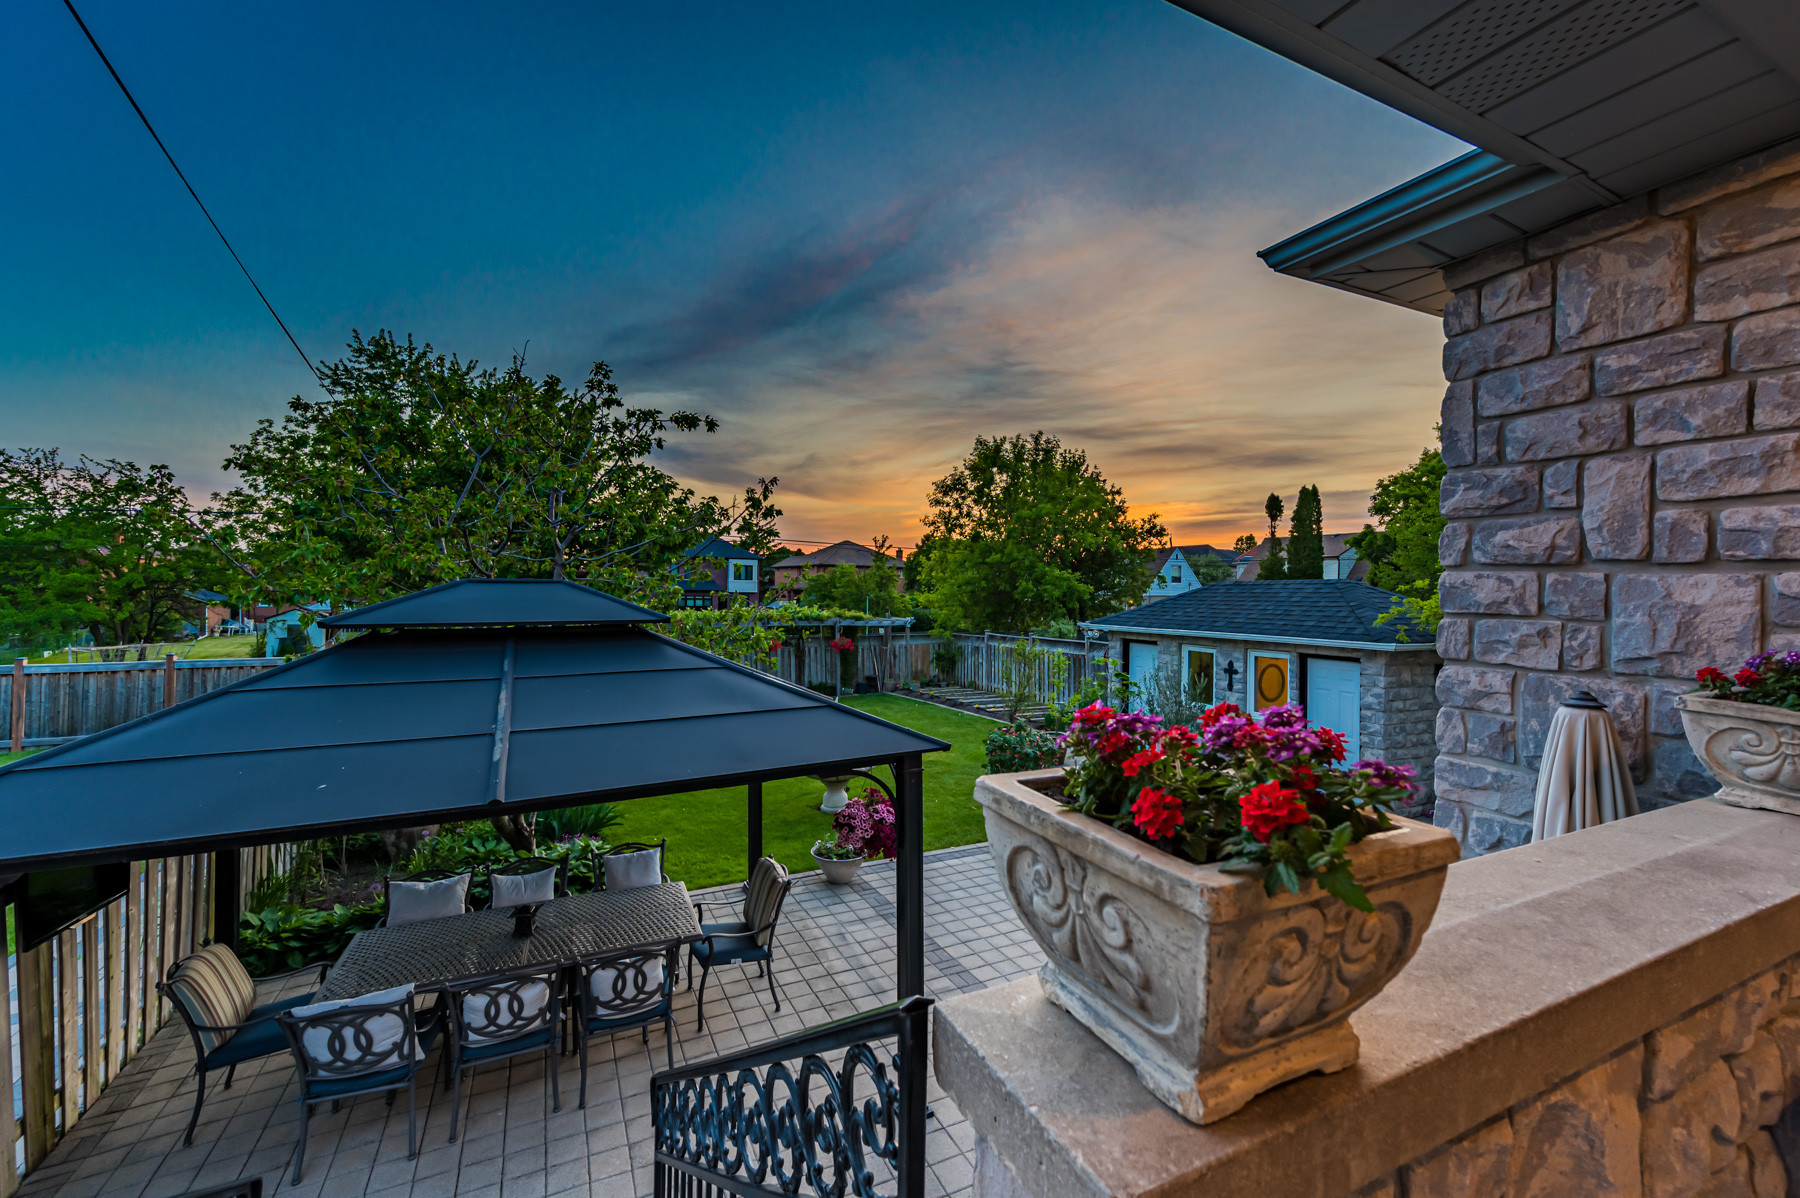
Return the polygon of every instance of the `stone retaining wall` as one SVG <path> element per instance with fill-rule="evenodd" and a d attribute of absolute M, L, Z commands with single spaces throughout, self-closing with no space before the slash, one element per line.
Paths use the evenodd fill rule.
<path fill-rule="evenodd" d="M 1443 514 L 1440 652 L 1447 663 L 1438 680 L 1437 822 L 1458 832 L 1468 853 L 1511 847 L 1528 839 L 1534 776 L 1550 716 L 1567 693 L 1585 686 L 1607 703 L 1626 745 L 1643 807 L 1700 797 L 1717 786 L 1688 750 L 1673 702 L 1701 665 L 1731 668 L 1760 650 L 1800 648 L 1800 372 L 1800 143 L 1789 143 L 1446 268 L 1455 295 L 1444 315 Z"/>

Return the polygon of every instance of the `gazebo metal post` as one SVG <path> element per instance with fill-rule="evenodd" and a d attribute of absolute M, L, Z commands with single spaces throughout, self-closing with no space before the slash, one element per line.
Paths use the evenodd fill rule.
<path fill-rule="evenodd" d="M 214 891 L 211 906 L 213 924 L 210 938 L 236 953 L 240 918 L 241 850 L 233 847 L 214 851 L 211 875 Z"/>
<path fill-rule="evenodd" d="M 911 754 L 901 757 L 894 767 L 897 796 L 896 824 L 898 857 L 896 863 L 896 953 L 899 999 L 924 994 L 923 845 L 923 769 L 921 755 Z"/>
<path fill-rule="evenodd" d="M 761 781 L 751 781 L 747 787 L 748 794 L 747 815 L 748 863 L 746 879 L 753 874 L 757 862 L 763 855 L 763 789 Z"/>

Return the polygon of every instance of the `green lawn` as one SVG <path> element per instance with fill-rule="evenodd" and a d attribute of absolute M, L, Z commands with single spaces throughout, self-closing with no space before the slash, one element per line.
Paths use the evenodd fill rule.
<path fill-rule="evenodd" d="M 952 743 L 949 751 L 924 755 L 925 846 L 928 850 L 985 841 L 983 817 L 973 798 L 973 782 L 985 770 L 984 739 L 998 722 L 894 694 L 847 697 L 846 704 Z M 614 842 L 669 838 L 667 872 L 695 889 L 740 880 L 745 876 L 747 853 L 744 788 L 734 788 L 633 800 L 620 804 L 626 820 L 608 834 Z M 802 778 L 764 786 L 764 850 L 792 870 L 816 869 L 809 852 L 814 842 L 829 835 L 832 818 L 817 810 L 823 789 L 818 782 Z M 885 769 L 878 772 L 892 784 Z"/>
<path fill-rule="evenodd" d="M 171 652 L 179 658 L 188 660 L 248 657 L 252 655 L 256 637 L 249 635 L 212 637 L 190 642 L 173 642 L 151 646 L 146 655 L 146 660 L 158 661 Z M 58 664 L 68 662 L 67 653 L 53 651 L 47 656 L 39 654 L 26 658 L 29 664 Z M 16 654 L 10 651 L 0 652 L 0 664 L 10 665 Z M 91 655 L 78 652 L 75 656 L 78 662 L 88 662 Z"/>

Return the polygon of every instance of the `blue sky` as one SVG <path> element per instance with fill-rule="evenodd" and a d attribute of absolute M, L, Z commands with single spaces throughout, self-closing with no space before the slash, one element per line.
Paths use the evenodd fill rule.
<path fill-rule="evenodd" d="M 792 537 L 915 537 L 927 487 L 981 434 L 1048 429 L 1085 448 L 1140 509 L 1160 511 L 1182 539 L 1221 539 L 1259 525 L 1262 495 L 1319 483 L 1330 529 L 1359 527 L 1368 486 L 1429 443 L 1441 387 L 1434 320 L 1271 274 L 1253 251 L 1455 155 L 1460 144 L 1162 3 L 829 5 L 147 5 L 87 0 L 82 14 L 308 353 L 335 358 L 352 329 L 387 327 L 488 362 L 525 350 L 532 368 L 577 378 L 604 357 L 630 398 L 714 412 L 722 431 L 669 454 L 668 468 L 706 490 L 732 491 L 756 475 L 779 474 Z M 224 449 L 311 381 L 56 0 L 17 0 L 0 11 L 0 229 L 0 442 L 170 463 L 198 493 L 225 484 Z"/>

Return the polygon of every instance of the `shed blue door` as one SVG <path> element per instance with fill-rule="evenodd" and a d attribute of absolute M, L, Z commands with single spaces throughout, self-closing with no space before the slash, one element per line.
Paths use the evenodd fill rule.
<path fill-rule="evenodd" d="M 1125 643 L 1126 671 L 1135 688 L 1131 709 L 1140 711 L 1146 709 L 1148 699 L 1155 685 L 1159 648 L 1156 643 L 1129 641 Z"/>
<path fill-rule="evenodd" d="M 1306 664 L 1305 714 L 1312 723 L 1331 728 L 1344 738 L 1347 763 L 1360 759 L 1360 662 L 1309 657 Z"/>

